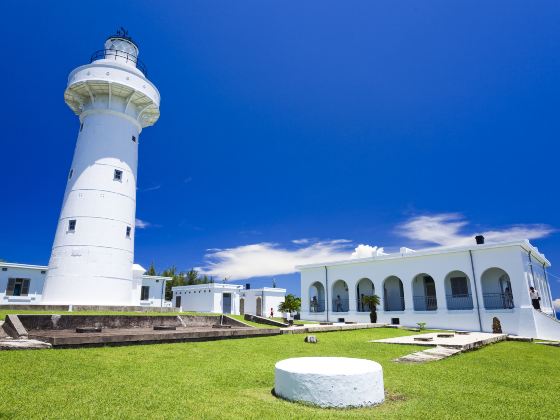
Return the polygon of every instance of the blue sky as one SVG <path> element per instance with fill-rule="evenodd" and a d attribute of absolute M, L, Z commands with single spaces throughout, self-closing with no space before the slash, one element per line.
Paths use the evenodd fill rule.
<path fill-rule="evenodd" d="M 496 239 L 526 236 L 553 262 L 551 281 L 554 297 L 560 297 L 560 236 L 558 232 L 558 185 L 560 69 L 560 3 L 556 1 L 402 1 L 330 1 L 282 2 L 244 1 L 217 1 L 51 2 L 4 1 L 0 10 L 2 102 L 0 232 L 0 259 L 47 265 L 79 122 L 62 100 L 66 77 L 74 67 L 88 62 L 90 56 L 118 26 L 125 26 L 140 46 L 140 56 L 162 97 L 160 121 L 141 133 L 137 215 L 141 222 L 136 237 L 136 260 L 147 267 L 154 260 L 158 269 L 174 264 L 181 270 L 199 266 L 234 279 L 254 275 L 253 285 L 271 284 L 262 276 L 274 274 L 278 284 L 298 293 L 297 274 L 284 274 L 296 262 L 349 255 L 361 244 L 391 249 L 461 243 L 481 231 Z"/>

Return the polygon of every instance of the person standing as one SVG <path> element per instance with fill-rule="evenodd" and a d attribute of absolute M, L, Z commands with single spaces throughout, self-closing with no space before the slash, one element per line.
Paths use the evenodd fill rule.
<path fill-rule="evenodd" d="M 342 312 L 342 302 L 340 296 L 341 295 L 337 295 L 337 297 L 335 301 L 336 312 Z"/>
<path fill-rule="evenodd" d="M 534 309 L 538 310 L 542 309 L 540 307 L 540 302 L 541 298 L 538 292 L 534 287 L 530 287 L 530 296 Z"/>

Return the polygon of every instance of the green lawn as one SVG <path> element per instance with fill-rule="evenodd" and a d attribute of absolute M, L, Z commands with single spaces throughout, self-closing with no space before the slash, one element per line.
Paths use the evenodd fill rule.
<path fill-rule="evenodd" d="M 103 418 L 259 418 L 422 418 L 555 418 L 560 410 L 560 385 L 557 377 L 560 370 L 560 349 L 529 343 L 503 342 L 437 362 L 416 365 L 393 363 L 392 359 L 416 350 L 417 346 L 401 346 L 366 342 L 371 339 L 410 334 L 405 331 L 381 328 L 318 334 L 319 344 L 304 344 L 302 334 L 205 342 L 81 349 L 0 352 L 0 418 Z M 361 357 L 378 361 L 383 365 L 388 401 L 379 407 L 364 409 L 339 410 L 314 408 L 277 399 L 271 395 L 274 363 L 288 357 L 317 355 Z"/>

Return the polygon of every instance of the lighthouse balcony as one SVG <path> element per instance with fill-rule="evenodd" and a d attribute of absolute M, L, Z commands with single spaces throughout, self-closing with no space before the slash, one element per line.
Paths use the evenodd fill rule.
<path fill-rule="evenodd" d="M 132 53 L 121 50 L 115 49 L 105 49 L 96 51 L 90 58 L 90 63 L 93 63 L 95 61 L 104 59 L 107 60 L 113 60 L 117 62 L 124 63 L 129 65 L 133 65 L 137 68 L 147 77 L 147 71 L 146 67 L 142 61 L 138 57 Z"/>

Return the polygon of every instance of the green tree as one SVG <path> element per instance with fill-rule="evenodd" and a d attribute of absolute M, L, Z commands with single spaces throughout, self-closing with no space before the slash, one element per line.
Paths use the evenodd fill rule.
<path fill-rule="evenodd" d="M 187 285 L 192 285 L 199 284 L 199 280 L 198 273 L 194 268 L 190 270 L 185 274 L 185 281 Z"/>
<path fill-rule="evenodd" d="M 154 262 L 152 261 L 149 269 L 147 270 L 145 274 L 148 275 L 152 276 L 156 276 L 157 274 L 154 264 Z"/>
<path fill-rule="evenodd" d="M 166 283 L 165 300 L 172 300 L 172 287 L 178 286 L 182 286 L 186 284 L 185 275 L 184 273 L 178 272 L 175 266 L 171 266 L 160 274 L 165 277 L 171 277 L 171 280 Z"/>
<path fill-rule="evenodd" d="M 292 294 L 286 294 L 284 302 L 281 303 L 278 308 L 280 312 L 284 312 L 285 313 L 290 312 L 290 313 L 299 311 L 301 307 L 301 298 L 297 297 Z"/>
<path fill-rule="evenodd" d="M 362 298 L 363 302 L 361 302 L 365 305 L 368 305 L 370 308 L 370 320 L 373 324 L 377 322 L 377 306 L 380 305 L 380 298 L 378 295 L 374 294 L 374 295 L 367 296 L 363 296 Z"/>

